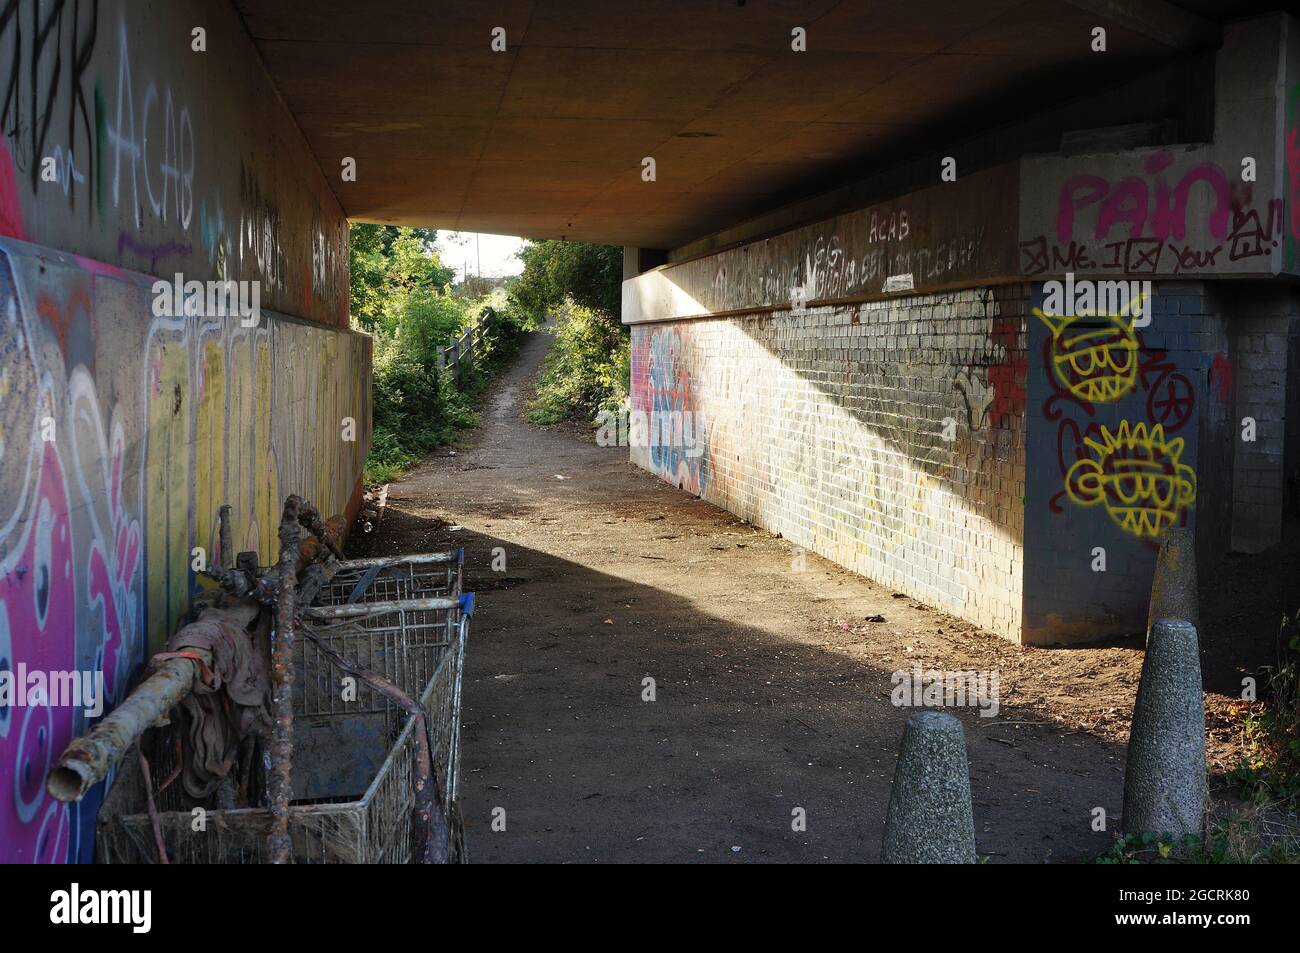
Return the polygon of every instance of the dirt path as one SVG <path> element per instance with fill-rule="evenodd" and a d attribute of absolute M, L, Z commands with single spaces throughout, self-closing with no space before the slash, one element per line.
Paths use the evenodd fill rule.
<path fill-rule="evenodd" d="M 471 449 L 440 452 L 390 490 L 384 522 L 360 547 L 373 554 L 466 547 L 468 589 L 479 593 L 465 674 L 462 800 L 472 861 L 876 861 L 905 710 L 890 705 L 890 674 L 912 666 L 1000 671 L 1002 705 L 996 718 L 964 710 L 973 781 L 978 851 L 997 861 L 1079 860 L 1109 847 L 1121 808 L 1124 741 L 1141 658 L 1137 649 L 1022 650 L 810 555 L 804 572 L 792 572 L 792 546 L 657 480 L 626 462 L 626 450 L 601 448 L 563 431 L 538 428 L 522 418 L 523 400 L 552 338 L 537 333 L 490 396 Z M 1101 805 L 1112 819 L 1111 833 L 1092 832 L 1090 811 Z M 807 831 L 791 830 L 794 808 L 806 809 Z M 641 700 L 645 677 L 656 679 L 656 701 Z M 506 571 L 490 570 L 496 547 L 505 549 Z M 492 830 L 493 809 L 505 809 L 506 831 Z"/>

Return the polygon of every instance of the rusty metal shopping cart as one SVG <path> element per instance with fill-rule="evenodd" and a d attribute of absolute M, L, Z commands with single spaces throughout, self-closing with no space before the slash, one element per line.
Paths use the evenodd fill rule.
<path fill-rule="evenodd" d="M 72 800 L 124 757 L 126 736 L 133 740 L 141 769 L 120 771 L 100 814 L 98 845 L 100 863 L 248 863 L 423 863 L 464 862 L 464 829 L 459 810 L 461 675 L 475 597 L 463 592 L 464 550 L 407 555 L 396 558 L 344 560 L 312 505 L 292 496 L 286 503 L 279 570 L 258 567 L 255 554 L 241 554 L 234 567 L 218 566 L 210 575 L 222 585 L 217 605 L 241 606 L 249 628 L 235 627 L 232 638 L 256 640 L 257 624 L 268 639 L 259 650 L 276 686 L 273 727 L 239 736 L 241 768 L 223 768 L 212 790 L 174 782 L 196 760 L 190 679 L 210 696 L 220 688 L 209 669 L 215 656 L 175 649 L 158 655 L 147 683 L 60 758 L 62 800 Z M 299 523 L 318 537 L 311 558 L 299 552 Z M 187 702 L 178 724 L 167 720 L 182 698 Z M 213 716 L 224 730 L 231 699 L 224 698 L 225 709 Z"/>
<path fill-rule="evenodd" d="M 292 791 L 287 824 L 292 863 L 410 863 L 427 856 L 457 862 L 465 859 L 459 802 L 459 735 L 462 671 L 474 596 L 462 593 L 463 551 L 343 562 L 302 615 L 294 648 Z M 97 841 L 101 863 L 155 862 L 161 849 L 172 863 L 266 863 L 270 808 L 205 809 L 203 831 L 194 830 L 195 815 L 175 786 L 154 788 L 157 820 L 144 811 L 146 778 L 128 770 L 116 785 L 102 812 Z M 176 775 L 179 747 L 165 728 L 149 739 L 154 781 Z M 429 856 L 421 852 L 427 839 L 437 845 Z M 422 814 L 421 791 L 434 806 Z"/>

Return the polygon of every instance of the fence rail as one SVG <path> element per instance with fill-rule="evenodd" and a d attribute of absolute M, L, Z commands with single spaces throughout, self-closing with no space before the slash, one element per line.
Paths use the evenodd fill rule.
<path fill-rule="evenodd" d="M 491 328 L 498 317 L 492 308 L 486 308 L 478 321 L 470 327 L 456 340 L 438 352 L 438 367 L 440 372 L 450 373 L 454 381 L 459 384 L 464 373 L 472 364 L 479 345 L 483 337 Z"/>

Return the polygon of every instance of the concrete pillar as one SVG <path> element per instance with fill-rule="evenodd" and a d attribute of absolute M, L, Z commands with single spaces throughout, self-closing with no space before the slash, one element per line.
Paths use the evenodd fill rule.
<path fill-rule="evenodd" d="M 1122 823 L 1125 834 L 1167 833 L 1182 841 L 1189 836 L 1202 834 L 1206 802 L 1206 755 L 1204 709 L 1197 630 L 1190 622 L 1160 619 L 1154 623 L 1149 637 L 1133 714 L 1126 765 Z"/>
<path fill-rule="evenodd" d="M 958 718 L 944 712 L 924 711 L 911 716 L 905 726 L 888 807 L 880 862 L 888 864 L 942 863 L 976 863 L 976 853 L 969 770 L 963 728 Z"/>
<path fill-rule="evenodd" d="M 1285 494 L 1285 459 L 1288 363 L 1293 325 L 1300 314 L 1293 292 L 1283 287 L 1264 286 L 1247 290 L 1238 299 L 1238 312 L 1230 323 L 1233 343 L 1234 428 L 1232 550 L 1250 553 L 1260 552 L 1280 542 Z M 1253 441 L 1247 438 L 1253 420 Z"/>

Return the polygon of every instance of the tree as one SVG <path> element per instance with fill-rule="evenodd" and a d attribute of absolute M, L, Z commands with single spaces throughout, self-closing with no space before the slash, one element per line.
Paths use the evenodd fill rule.
<path fill-rule="evenodd" d="M 527 244 L 517 255 L 524 263 L 523 273 L 511 284 L 510 294 L 524 311 L 541 317 L 559 308 L 566 298 L 596 312 L 612 323 L 618 324 L 621 308 L 622 248 L 615 246 L 546 240 Z"/>
<path fill-rule="evenodd" d="M 436 230 L 352 222 L 349 236 L 351 276 L 351 313 L 360 326 L 369 330 L 394 321 L 393 309 L 405 303 L 399 300 L 410 291 L 436 292 L 446 288 L 454 278 L 452 270 L 443 265 L 435 248 Z"/>

